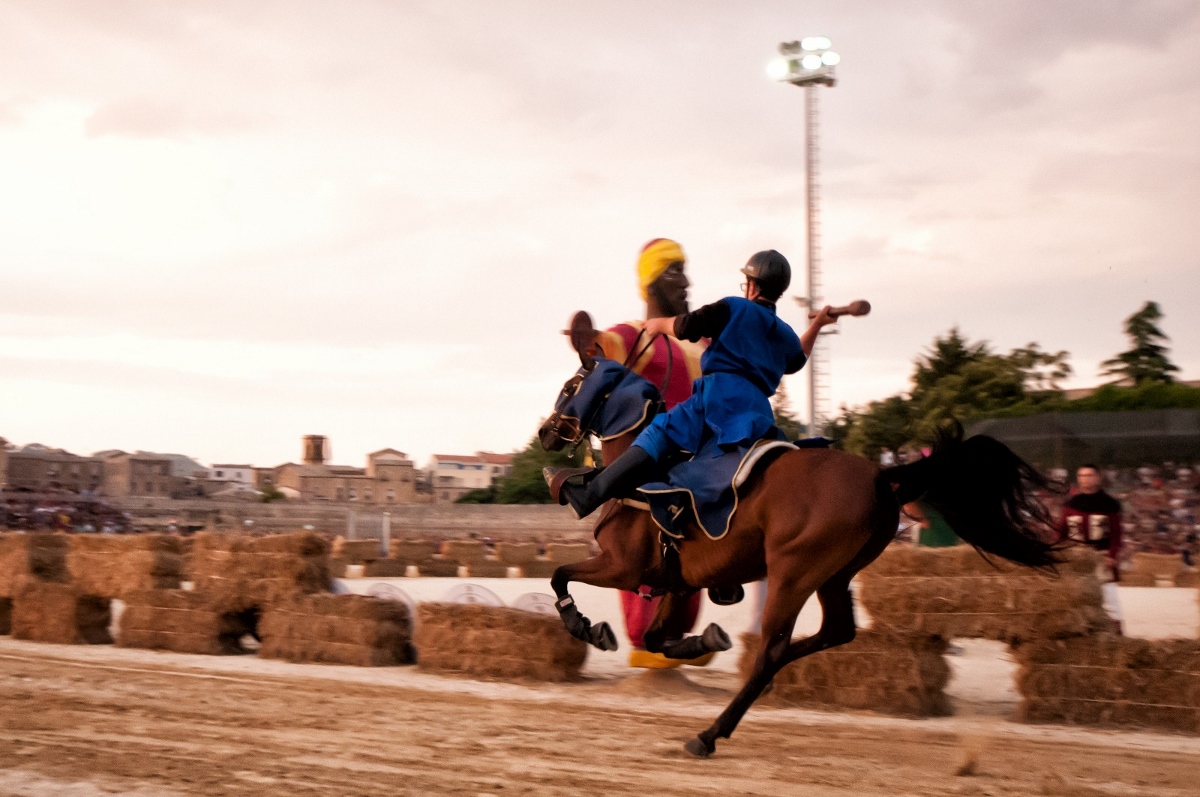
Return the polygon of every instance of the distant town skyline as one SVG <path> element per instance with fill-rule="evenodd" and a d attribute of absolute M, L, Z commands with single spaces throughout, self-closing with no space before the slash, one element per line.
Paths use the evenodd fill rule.
<path fill-rule="evenodd" d="M 1200 180 L 1200 6 L 1192 2 L 911 2 L 611 3 L 592 7 L 538 3 L 95 2 L 15 0 L 0 7 L 0 388 L 0 436 L 88 453 L 109 448 L 185 453 L 204 462 L 278 463 L 298 459 L 301 434 L 328 435 L 336 462 L 361 463 L 369 452 L 392 446 L 425 463 L 432 454 L 522 449 L 576 363 L 559 332 L 573 311 L 586 308 L 604 326 L 641 315 L 633 268 L 639 246 L 658 235 L 679 239 L 688 253 L 693 307 L 736 291 L 739 267 L 754 250 L 778 248 L 803 270 L 802 92 L 765 78 L 778 41 L 827 34 L 842 57 L 837 88 L 822 91 L 822 225 L 827 299 L 870 299 L 873 315 L 845 321 L 830 346 L 832 410 L 905 390 L 913 357 L 952 326 L 1003 351 L 1031 342 L 1072 352 L 1073 387 L 1100 384 L 1098 364 L 1126 346 L 1120 323 L 1146 300 L 1159 301 L 1181 379 L 1200 378 Z M 801 326 L 801 310 L 787 298 L 781 316 Z M 799 380 L 789 390 L 801 413 Z"/>

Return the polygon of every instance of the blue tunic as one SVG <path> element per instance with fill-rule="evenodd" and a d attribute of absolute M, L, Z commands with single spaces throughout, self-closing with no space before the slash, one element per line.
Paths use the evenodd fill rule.
<path fill-rule="evenodd" d="M 694 454 L 712 437 L 720 448 L 728 449 L 763 438 L 774 432 L 774 417 L 769 398 L 776 390 L 784 374 L 794 372 L 805 363 L 799 338 L 787 323 L 778 318 L 773 308 L 738 297 L 723 299 L 730 311 L 729 321 L 711 343 L 701 359 L 702 376 L 694 383 L 693 396 L 667 413 L 658 415 L 633 443 L 658 460 L 670 450 L 680 450 Z"/>

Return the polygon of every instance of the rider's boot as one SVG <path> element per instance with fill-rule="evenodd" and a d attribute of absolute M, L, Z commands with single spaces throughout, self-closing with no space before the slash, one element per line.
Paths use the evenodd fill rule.
<path fill-rule="evenodd" d="M 544 468 L 543 474 L 550 488 L 552 499 L 561 505 L 570 505 L 577 518 L 582 519 L 610 499 L 636 487 L 652 477 L 656 462 L 645 450 L 637 446 L 632 446 L 610 465 L 600 469 L 587 470 L 576 468 Z"/>

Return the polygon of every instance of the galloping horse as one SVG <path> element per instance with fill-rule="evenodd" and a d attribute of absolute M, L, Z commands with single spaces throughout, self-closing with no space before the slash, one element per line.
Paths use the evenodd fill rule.
<path fill-rule="evenodd" d="M 999 441 L 982 435 L 963 440 L 961 426 L 942 433 L 929 458 L 882 471 L 869 460 L 833 449 L 790 449 L 757 469 L 740 488 L 738 505 L 727 535 L 716 541 L 700 533 L 689 533 L 667 557 L 657 527 L 635 496 L 608 502 L 594 528 L 601 553 L 587 560 L 557 568 L 551 580 L 563 621 L 570 634 L 605 650 L 616 649 L 616 639 L 606 622 L 594 627 L 575 605 L 567 588 L 571 581 L 634 592 L 644 584 L 666 595 L 643 641 L 647 649 L 676 658 L 693 658 L 728 646 L 727 636 L 713 625 L 701 636 L 683 637 L 683 615 L 689 597 L 701 588 L 726 588 L 768 578 L 768 593 L 762 620 L 761 646 L 748 680 L 715 722 L 684 746 L 694 756 L 706 757 L 714 753 L 716 739 L 729 737 L 747 710 L 786 663 L 853 640 L 857 634 L 849 582 L 895 539 L 901 505 L 917 499 L 940 512 L 956 533 L 981 552 L 1034 568 L 1053 568 L 1058 561 L 1055 550 L 1040 534 L 1051 522 L 1046 508 L 1035 498 L 1034 489 L 1048 486 L 1042 476 Z M 612 361 L 594 358 L 586 335 L 572 335 L 583 366 L 564 384 L 553 411 L 538 433 L 546 451 L 579 444 L 595 434 L 601 441 L 603 461 L 612 462 L 661 407 L 654 386 Z M 820 629 L 810 637 L 791 639 L 800 610 L 815 591 L 824 613 Z M 591 329 L 590 318 L 578 313 L 571 329 Z"/>

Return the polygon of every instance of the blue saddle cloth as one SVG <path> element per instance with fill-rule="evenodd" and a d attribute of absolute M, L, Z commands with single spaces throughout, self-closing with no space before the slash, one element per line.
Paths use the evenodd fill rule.
<path fill-rule="evenodd" d="M 771 436 L 727 450 L 717 445 L 715 437 L 704 442 L 695 456 L 674 466 L 667 474 L 668 481 L 645 484 L 639 489 L 649 505 L 652 517 L 663 533 L 678 539 L 683 538 L 689 525 L 694 522 L 707 537 L 719 540 L 728 532 L 738 505 L 738 490 L 754 469 L 774 459 L 780 453 L 797 448 L 827 447 L 833 442 L 822 438 L 811 438 L 791 443 L 777 433 Z"/>

